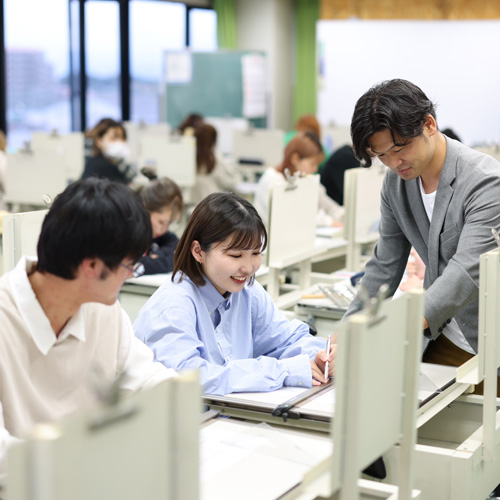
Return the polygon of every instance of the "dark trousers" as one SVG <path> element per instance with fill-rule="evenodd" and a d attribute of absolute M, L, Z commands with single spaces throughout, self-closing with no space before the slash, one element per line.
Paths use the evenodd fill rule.
<path fill-rule="evenodd" d="M 430 342 L 423 356 L 423 361 L 429 363 L 451 366 L 459 366 L 473 357 L 474 355 L 467 352 L 461 349 L 443 335 L 440 335 L 437 339 Z M 484 391 L 484 383 L 482 382 L 475 386 L 474 394 L 479 395 L 483 395 Z M 497 397 L 500 397 L 500 378 L 497 377 Z"/>

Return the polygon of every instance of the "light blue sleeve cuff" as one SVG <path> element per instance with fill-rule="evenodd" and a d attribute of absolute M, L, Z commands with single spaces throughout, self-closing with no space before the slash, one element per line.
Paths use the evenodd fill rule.
<path fill-rule="evenodd" d="M 303 354 L 289 358 L 281 359 L 280 362 L 288 374 L 284 381 L 284 386 L 288 386 L 310 388 L 312 385 L 312 373 L 310 360 L 307 354 Z"/>

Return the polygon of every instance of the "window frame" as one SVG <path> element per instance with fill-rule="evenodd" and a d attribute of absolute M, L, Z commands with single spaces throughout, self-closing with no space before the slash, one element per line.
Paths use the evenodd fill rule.
<path fill-rule="evenodd" d="M 87 80 L 85 38 L 85 0 L 68 0 L 69 59 L 70 65 L 69 73 L 70 91 L 71 127 L 73 131 L 83 131 L 87 129 L 86 116 L 87 109 L 86 100 Z M 130 71 L 131 67 L 130 60 L 130 0 L 101 0 L 119 3 L 120 69 L 121 117 L 122 121 L 129 121 L 131 114 L 131 76 Z M 7 126 L 5 57 L 5 29 L 4 0 L 0 0 L 0 73 L 3 77 L 0 77 L 0 129 L 8 133 Z M 181 2 L 186 5 L 185 26 L 185 47 L 189 48 L 191 38 L 189 16 L 191 9 L 198 9 L 215 10 L 211 6 L 188 2 Z M 79 30 L 78 37 L 79 42 L 78 59 L 78 66 L 80 71 L 78 81 L 79 88 L 76 88 L 74 77 L 74 62 L 73 57 L 77 54 L 73 53 L 73 33 L 75 29 Z M 73 26 L 71 19 L 71 3 L 78 3 L 78 26 Z M 79 118 L 76 114 L 73 100 L 76 98 L 80 99 L 79 106 Z M 168 0 L 156 0 L 160 1 L 170 1 Z"/>

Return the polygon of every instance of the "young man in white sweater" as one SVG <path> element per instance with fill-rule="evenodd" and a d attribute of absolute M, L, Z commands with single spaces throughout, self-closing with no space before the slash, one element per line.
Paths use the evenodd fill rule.
<path fill-rule="evenodd" d="M 118 294 L 125 279 L 137 273 L 136 264 L 150 244 L 152 232 L 148 212 L 126 186 L 95 178 L 91 178 L 70 184 L 57 198 L 44 220 L 38 244 L 38 260 L 22 257 L 15 269 L 0 278 L 0 478 L 6 474 L 5 460 L 8 446 L 25 435 L 35 423 L 55 420 L 97 403 L 99 387 L 112 384 L 120 375 L 120 388 L 127 393 L 150 387 L 176 374 L 153 360 L 153 352 L 134 336 L 130 320 L 117 301 Z"/>

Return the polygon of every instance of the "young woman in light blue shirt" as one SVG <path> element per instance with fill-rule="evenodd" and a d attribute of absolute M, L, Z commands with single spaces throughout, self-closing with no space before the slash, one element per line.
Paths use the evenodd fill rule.
<path fill-rule="evenodd" d="M 298 386 L 309 387 L 326 383 L 324 373 L 326 360 L 325 339 L 311 336 L 307 325 L 297 320 L 289 321 L 275 305 L 269 295 L 255 279 L 255 273 L 261 265 L 261 253 L 267 245 L 267 232 L 254 207 L 247 201 L 231 193 L 215 193 L 205 198 L 195 209 L 180 240 L 175 254 L 172 280 L 164 283 L 142 308 L 134 325 L 135 334 L 154 351 L 156 360 L 175 370 L 199 369 L 204 393 L 221 395 L 233 392 L 271 391 L 286 386 Z M 330 362 L 330 374 L 334 366 Z M 330 353 L 329 362 L 334 359 Z"/>

